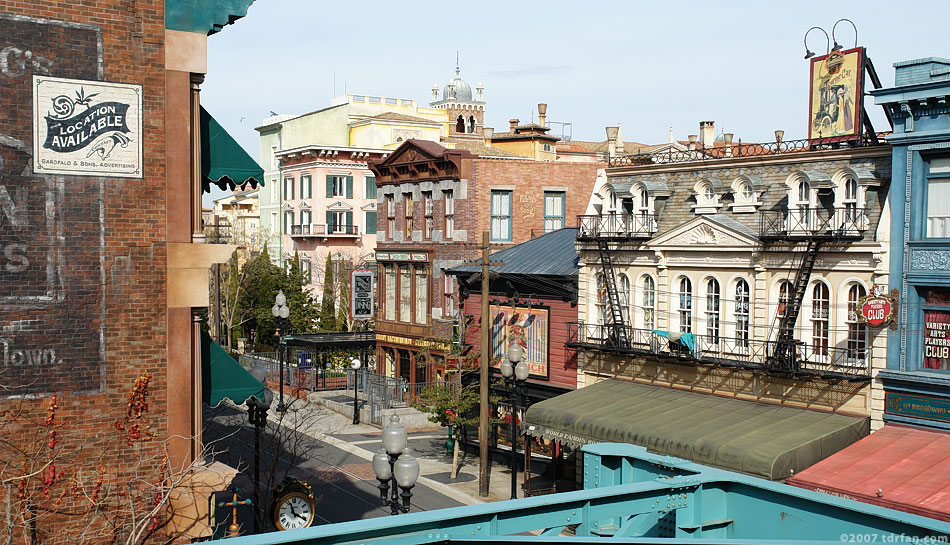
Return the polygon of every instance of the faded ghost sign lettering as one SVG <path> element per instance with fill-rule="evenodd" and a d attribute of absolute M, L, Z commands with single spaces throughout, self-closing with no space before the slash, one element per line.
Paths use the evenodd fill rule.
<path fill-rule="evenodd" d="M 136 134 L 120 97 L 107 97 L 101 93 L 101 32 L 97 27 L 0 14 L 0 37 L 16 37 L 14 45 L 0 43 L 0 193 L 0 381 L 5 387 L 1 395 L 42 395 L 52 391 L 80 393 L 102 390 L 105 357 L 103 331 L 105 273 L 104 218 L 105 177 L 74 173 L 68 178 L 54 168 L 35 168 L 38 150 L 52 154 L 88 154 L 100 139 L 115 134 L 124 136 Z M 72 111 L 66 116 L 64 106 L 47 121 L 46 114 L 53 111 L 54 103 L 47 97 L 48 109 L 38 117 L 33 116 L 35 81 L 47 77 L 49 82 L 69 82 Z M 37 124 L 45 131 L 41 140 L 34 138 Z M 54 84 L 43 92 L 63 94 Z M 46 139 L 51 126 L 56 132 Z M 103 161 L 93 153 L 96 164 Z"/>

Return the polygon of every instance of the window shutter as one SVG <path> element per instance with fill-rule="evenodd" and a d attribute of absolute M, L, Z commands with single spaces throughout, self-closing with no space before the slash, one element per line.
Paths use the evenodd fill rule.
<path fill-rule="evenodd" d="M 328 175 L 326 177 L 326 197 L 331 198 L 333 195 L 333 180 L 332 176 Z"/>
<path fill-rule="evenodd" d="M 353 176 L 346 176 L 346 199 L 353 199 Z"/>
<path fill-rule="evenodd" d="M 328 231 L 332 230 L 333 218 L 334 218 L 333 213 L 334 212 L 328 211 L 326 213 L 326 217 L 327 231 Z"/>
<path fill-rule="evenodd" d="M 347 227 L 348 231 L 350 229 L 353 224 L 353 212 L 348 210 L 345 214 L 345 223 Z"/>
<path fill-rule="evenodd" d="M 366 185 L 365 192 L 365 198 L 370 199 L 377 199 L 377 192 L 376 181 L 375 177 L 366 177 L 365 180 Z"/>
<path fill-rule="evenodd" d="M 365 217 L 365 234 L 377 234 L 377 212 L 366 212 Z"/>

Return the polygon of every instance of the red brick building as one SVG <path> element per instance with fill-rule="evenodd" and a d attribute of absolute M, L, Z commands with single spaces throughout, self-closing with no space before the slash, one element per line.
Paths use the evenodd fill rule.
<path fill-rule="evenodd" d="M 225 3 L 178 0 L 105 1 L 79 4 L 69 1 L 4 1 L 0 2 L 0 289 L 0 407 L 4 444 L 0 457 L 5 479 L 23 473 L 21 494 L 2 494 L 3 510 L 13 518 L 0 521 L 0 534 L 15 541 L 112 541 L 107 515 L 122 506 L 101 506 L 88 498 L 110 494 L 113 502 L 138 491 L 144 480 L 160 479 L 164 462 L 173 472 L 189 465 L 201 452 L 200 312 L 208 303 L 208 266 L 225 261 L 234 247 L 203 244 L 200 202 L 203 182 L 238 183 L 222 174 L 210 177 L 201 153 L 202 111 L 198 94 L 206 67 L 206 39 L 243 14 L 252 0 Z M 146 409 L 130 393 L 137 379 L 150 374 Z M 98 516 L 63 515 L 58 511 L 83 512 L 90 500 L 97 505 Z M 62 492 L 78 484 L 80 492 Z"/>
<path fill-rule="evenodd" d="M 452 339 L 458 311 L 458 284 L 443 272 L 479 256 L 482 232 L 489 231 L 493 249 L 500 249 L 572 224 L 577 215 L 583 214 L 596 177 L 597 165 L 535 161 L 488 147 L 467 145 L 464 149 L 447 149 L 434 142 L 409 140 L 384 160 L 370 163 L 378 184 L 377 260 L 378 264 L 377 371 L 413 382 L 433 381 L 442 373 L 437 357 L 431 362 L 424 359 L 430 354 L 441 356 Z"/>

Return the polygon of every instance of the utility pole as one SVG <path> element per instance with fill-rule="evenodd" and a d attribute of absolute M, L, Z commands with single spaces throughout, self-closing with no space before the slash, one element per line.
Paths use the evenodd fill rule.
<path fill-rule="evenodd" d="M 482 259 L 481 266 L 482 272 L 481 295 L 481 348 L 479 360 L 480 364 L 479 431 L 480 462 L 479 460 L 479 496 L 487 497 L 489 493 L 489 393 L 489 360 L 491 356 L 490 345 L 489 268 L 489 250 L 490 234 L 487 230 L 482 233 Z"/>

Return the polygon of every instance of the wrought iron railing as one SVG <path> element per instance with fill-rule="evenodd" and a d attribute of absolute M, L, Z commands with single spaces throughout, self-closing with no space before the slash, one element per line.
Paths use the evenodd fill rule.
<path fill-rule="evenodd" d="M 578 240 L 605 238 L 614 239 L 648 239 L 657 231 L 656 215 L 652 214 L 633 214 L 624 212 L 619 214 L 585 215 L 578 216 Z"/>
<path fill-rule="evenodd" d="M 759 212 L 759 237 L 776 239 L 785 238 L 806 238 L 857 239 L 862 237 L 870 222 L 865 208 L 847 207 L 832 208 L 812 207 L 793 207 L 789 210 L 763 210 Z"/>
<path fill-rule="evenodd" d="M 871 349 L 869 345 L 844 348 L 826 345 L 794 344 L 793 357 L 783 368 L 773 368 L 768 363 L 768 356 L 774 349 L 775 341 L 765 341 L 747 338 L 710 335 L 694 335 L 692 348 L 676 334 L 662 334 L 654 330 L 623 326 L 592 324 L 581 322 L 569 322 L 567 346 L 613 352 L 648 355 L 694 362 L 702 364 L 755 368 L 784 373 L 839 377 L 864 380 L 870 378 Z M 628 346 L 617 346 L 615 330 L 619 327 L 626 328 L 630 342 Z"/>
<path fill-rule="evenodd" d="M 354 236 L 359 235 L 359 229 L 357 225 L 316 224 L 299 224 L 291 226 L 291 236 Z"/>
<path fill-rule="evenodd" d="M 811 151 L 877 146 L 885 144 L 884 140 L 862 136 L 855 137 L 813 138 L 812 139 L 784 140 L 780 142 L 758 143 L 742 143 L 741 140 L 732 144 L 715 147 L 681 150 L 670 148 L 665 151 L 642 153 L 612 157 L 608 161 L 609 166 L 632 166 L 719 160 L 739 157 L 762 156 Z"/>

